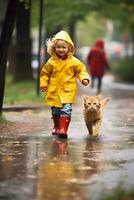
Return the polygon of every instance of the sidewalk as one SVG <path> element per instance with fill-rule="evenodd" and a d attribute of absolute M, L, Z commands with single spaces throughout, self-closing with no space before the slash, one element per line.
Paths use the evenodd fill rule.
<path fill-rule="evenodd" d="M 4 106 L 3 110 L 3 114 L 5 119 L 0 123 L 0 132 L 1 136 L 18 136 L 25 135 L 29 133 L 33 133 L 45 130 L 45 129 L 51 122 L 50 110 L 46 107 L 41 105 L 30 106 L 30 105 L 14 105 L 10 106 Z"/>
<path fill-rule="evenodd" d="M 129 83 L 119 82 L 115 80 L 114 79 L 113 75 L 107 74 L 109 75 L 104 76 L 103 81 L 104 87 L 106 84 L 106 86 L 111 88 L 114 89 L 131 90 L 134 91 L 134 84 L 133 83 Z"/>
<path fill-rule="evenodd" d="M 1 123 L 0 124 L 0 131 L 1 135 L 23 135 L 30 133 L 42 131 L 46 130 L 48 127 L 48 131 L 53 125 L 52 124 L 50 108 L 45 106 L 42 104 L 36 105 L 38 104 L 33 104 L 31 105 L 5 105 L 3 109 L 3 114 L 5 118 L 5 120 Z M 128 91 L 133 94 L 134 89 L 134 85 L 132 84 L 127 84 L 114 82 L 113 78 L 114 77 L 110 75 L 106 75 L 103 80 L 103 95 L 106 96 L 112 96 L 112 104 L 116 102 L 117 98 L 117 94 L 118 92 L 118 96 L 123 95 L 124 97 L 127 95 L 127 91 Z M 91 90 L 90 86 L 86 87 L 83 87 L 80 82 L 79 85 L 79 95 L 75 105 L 77 106 L 79 101 L 80 103 L 81 108 L 79 109 L 82 109 L 82 103 L 83 98 L 82 95 L 85 94 L 95 95 L 96 90 Z"/>
<path fill-rule="evenodd" d="M 42 109 L 45 107 L 42 105 L 31 105 L 33 106 L 29 105 L 4 105 L 3 110 L 4 111 L 8 112 L 9 111 L 13 111 L 20 112 L 26 110 L 35 110 Z"/>

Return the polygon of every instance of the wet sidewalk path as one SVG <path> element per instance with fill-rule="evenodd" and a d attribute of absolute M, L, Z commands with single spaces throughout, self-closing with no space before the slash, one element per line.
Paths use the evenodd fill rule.
<path fill-rule="evenodd" d="M 134 184 L 133 172 L 134 170 L 134 111 L 134 92 L 132 87 L 122 88 L 118 87 L 113 84 L 109 84 L 104 79 L 103 96 L 110 96 L 111 100 L 106 107 L 100 136 L 97 140 L 87 137 L 87 131 L 83 121 L 82 108 L 82 94 L 94 94 L 95 90 L 92 91 L 88 88 L 82 90 L 77 102 L 73 108 L 72 120 L 69 129 L 69 139 L 66 141 L 62 141 L 52 137 L 51 132 L 52 122 L 49 109 L 45 108 L 40 110 L 28 110 L 21 112 L 5 112 L 5 116 L 9 123 L 1 125 L 0 144 L 0 199 L 17 200 L 85 200 L 100 199 L 105 193 L 109 193 L 116 186 L 121 185 L 126 188 L 133 188 Z"/>

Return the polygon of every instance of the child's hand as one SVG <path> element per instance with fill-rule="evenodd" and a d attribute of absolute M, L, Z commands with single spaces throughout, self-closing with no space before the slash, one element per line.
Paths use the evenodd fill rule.
<path fill-rule="evenodd" d="M 83 79 L 82 82 L 83 85 L 86 86 L 89 84 L 89 80 L 87 79 Z"/>
<path fill-rule="evenodd" d="M 43 86 L 39 88 L 42 90 L 40 91 L 45 92 L 47 88 L 46 86 Z"/>

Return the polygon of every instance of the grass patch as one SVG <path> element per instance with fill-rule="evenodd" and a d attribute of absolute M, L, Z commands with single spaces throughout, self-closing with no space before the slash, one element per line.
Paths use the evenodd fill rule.
<path fill-rule="evenodd" d="M 6 119 L 4 115 L 2 114 L 4 113 L 0 113 L 0 124 L 6 122 Z"/>
<path fill-rule="evenodd" d="M 44 101 L 44 94 L 40 93 L 39 97 L 38 95 L 37 97 L 36 90 L 36 81 L 31 81 L 17 82 L 13 82 L 12 76 L 8 75 L 7 75 L 6 79 L 5 90 L 4 101 L 4 105 L 24 104 L 41 103 L 45 102 Z"/>

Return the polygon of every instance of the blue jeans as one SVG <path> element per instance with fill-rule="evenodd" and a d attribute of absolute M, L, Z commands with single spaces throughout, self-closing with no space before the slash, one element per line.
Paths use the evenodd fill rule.
<path fill-rule="evenodd" d="M 72 111 L 72 104 L 66 103 L 67 104 L 63 104 L 63 106 L 61 108 L 52 106 L 51 108 L 52 116 L 57 115 L 62 116 L 66 116 L 71 117 Z"/>

